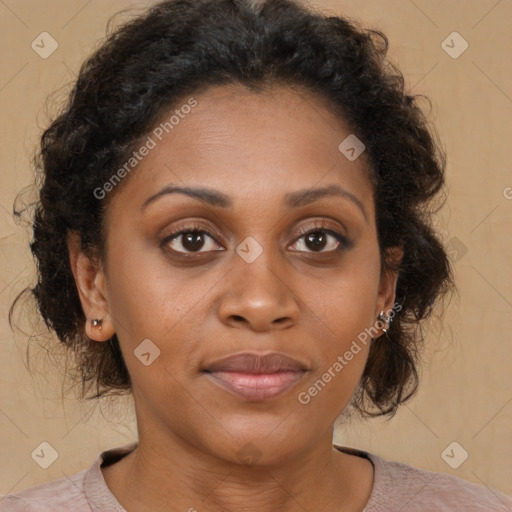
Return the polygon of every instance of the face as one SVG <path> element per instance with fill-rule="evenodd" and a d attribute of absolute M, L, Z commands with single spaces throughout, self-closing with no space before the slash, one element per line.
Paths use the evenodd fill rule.
<path fill-rule="evenodd" d="M 263 462 L 270 463 L 287 458 L 324 438 L 350 400 L 363 372 L 370 344 L 358 342 L 359 352 L 352 347 L 363 331 L 375 325 L 379 312 L 393 307 L 396 274 L 381 274 L 372 190 L 363 155 L 350 162 L 337 147 L 353 131 L 320 100 L 307 92 L 279 87 L 258 94 L 237 86 L 220 86 L 192 96 L 198 103 L 184 110 L 170 132 L 150 132 L 154 145 L 118 190 L 114 190 L 106 219 L 107 234 L 106 265 L 96 270 L 89 288 L 82 286 L 79 292 L 88 318 L 104 318 L 101 332 L 88 326 L 88 336 L 101 342 L 116 332 L 132 381 L 140 439 L 180 439 L 199 451 L 230 461 L 240 460 L 240 450 L 250 442 L 259 452 Z M 300 362 L 307 370 L 279 395 L 264 399 L 243 397 L 222 387 L 203 370 L 220 358 L 248 351 L 259 355 L 277 351 Z M 167 186 L 209 189 L 201 198 L 177 191 L 158 194 Z M 328 188 L 330 194 L 311 194 L 312 190 Z"/>

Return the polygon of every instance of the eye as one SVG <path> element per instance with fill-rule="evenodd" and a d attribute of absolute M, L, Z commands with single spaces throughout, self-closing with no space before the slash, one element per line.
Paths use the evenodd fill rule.
<path fill-rule="evenodd" d="M 178 229 L 174 231 L 162 240 L 161 245 L 169 246 L 171 251 L 184 254 L 193 253 L 208 252 L 214 250 L 223 250 L 221 249 L 215 248 L 215 245 L 221 246 L 210 234 L 199 226 L 194 225 Z M 203 251 L 200 249 L 206 249 Z"/>
<path fill-rule="evenodd" d="M 353 243 L 340 233 L 328 228 L 321 222 L 310 229 L 302 228 L 300 231 L 301 236 L 293 243 L 292 249 L 296 245 L 312 249 L 309 251 L 304 252 L 321 253 L 339 251 L 352 248 Z"/>
<path fill-rule="evenodd" d="M 224 249 L 210 233 L 198 225 L 192 225 L 179 228 L 177 228 L 162 240 L 161 246 L 165 246 L 167 251 L 184 255 L 205 253 Z M 354 244 L 342 234 L 332 229 L 326 227 L 324 223 L 320 221 L 311 228 L 302 228 L 298 231 L 300 235 L 295 241 L 291 248 L 300 252 L 321 253 L 333 253 L 339 251 L 350 249 Z"/>

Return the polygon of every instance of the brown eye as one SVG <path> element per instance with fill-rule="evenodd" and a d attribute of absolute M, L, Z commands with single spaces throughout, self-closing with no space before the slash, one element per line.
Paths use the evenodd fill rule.
<path fill-rule="evenodd" d="M 351 248 L 352 244 L 346 237 L 332 230 L 318 227 L 305 232 L 298 238 L 293 246 L 306 247 L 306 252 L 320 253 L 321 252 L 332 252 Z M 304 240 L 302 244 L 298 243 L 302 240 Z"/>
<path fill-rule="evenodd" d="M 180 230 L 166 237 L 162 242 L 162 246 L 169 246 L 171 251 L 184 254 L 193 253 L 208 252 L 214 250 L 220 250 L 215 247 L 219 245 L 213 237 L 208 232 L 201 229 L 188 227 Z"/>

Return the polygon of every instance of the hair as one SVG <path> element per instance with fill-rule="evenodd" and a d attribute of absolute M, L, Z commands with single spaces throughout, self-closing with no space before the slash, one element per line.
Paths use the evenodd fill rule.
<path fill-rule="evenodd" d="M 364 144 L 366 161 L 374 192 L 377 230 L 382 269 L 397 271 L 396 302 L 400 305 L 386 334 L 370 345 L 367 363 L 352 403 L 362 416 L 394 415 L 399 405 L 411 397 L 417 390 L 420 347 L 424 340 L 421 324 L 432 315 L 439 298 L 455 286 L 446 252 L 431 223 L 435 202 L 444 187 L 445 158 L 435 134 L 417 103 L 418 97 L 405 93 L 403 74 L 387 60 L 388 38 L 380 31 L 364 29 L 340 16 L 331 16 L 291 0 L 246 1 L 242 0 L 168 0 L 159 3 L 110 32 L 97 50 L 83 63 L 65 105 L 42 135 L 34 165 L 40 180 L 39 196 L 35 205 L 30 249 L 37 262 L 37 284 L 24 289 L 12 304 L 9 319 L 20 296 L 29 291 L 45 323 L 74 354 L 83 396 L 94 382 L 97 390 L 87 400 L 131 390 L 131 381 L 115 334 L 107 343 L 99 343 L 85 336 L 85 318 L 71 269 L 66 239 L 68 232 L 79 233 L 83 251 L 105 262 L 105 215 L 110 199 L 120 187 L 101 200 L 93 192 L 107 181 L 168 110 L 186 96 L 215 85 L 243 85 L 256 92 L 278 86 L 300 87 L 322 99 L 342 116 Z M 388 257 L 390 247 L 403 247 L 403 260 L 397 263 Z"/>

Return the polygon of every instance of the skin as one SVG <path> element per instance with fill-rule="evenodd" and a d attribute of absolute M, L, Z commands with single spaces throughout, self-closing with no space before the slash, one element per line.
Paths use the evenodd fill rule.
<path fill-rule="evenodd" d="M 234 85 L 213 87 L 194 95 L 198 105 L 147 155 L 112 195 L 106 218 L 107 235 L 106 260 L 102 265 L 83 254 L 75 235 L 69 235 L 70 260 L 86 317 L 87 336 L 102 343 L 116 332 L 131 377 L 139 436 L 138 448 L 120 461 L 102 469 L 106 483 L 118 500 L 128 511 L 240 510 L 249 511 L 362 511 L 373 485 L 373 465 L 367 460 L 333 449 L 333 423 L 349 403 L 362 374 L 368 354 L 370 342 L 305 406 L 298 401 L 298 394 L 309 389 L 365 329 L 375 325 L 380 310 L 390 312 L 394 304 L 397 274 L 381 272 L 372 190 L 364 155 L 350 162 L 337 147 L 353 130 L 321 100 L 307 91 L 278 86 L 258 93 Z M 212 384 L 200 370 L 216 359 L 245 350 L 282 352 L 305 363 L 309 370 L 295 387 L 278 397 L 262 402 L 244 400 Z M 144 201 L 169 184 L 212 188 L 232 198 L 231 208 L 222 208 L 182 194 L 165 194 L 141 210 Z M 336 184 L 357 197 L 366 214 L 353 202 L 341 196 L 324 196 L 306 206 L 292 207 L 284 205 L 284 195 L 298 190 L 322 187 Z M 192 253 L 181 235 L 159 247 L 172 228 L 197 226 L 209 233 L 190 262 L 182 253 Z M 337 250 L 338 240 L 323 230 L 324 245 L 316 249 L 298 229 L 314 230 L 319 221 L 353 242 L 352 248 Z M 241 258 L 235 249 L 250 235 L 264 250 L 251 264 Z M 133 352 L 144 339 L 149 339 L 162 351 L 148 367 Z M 237 453 L 249 442 L 259 451 L 260 459 L 253 465 L 245 465 Z M 103 318 L 101 329 L 90 326 L 93 318 Z M 401 258 L 399 248 L 391 256 Z"/>

